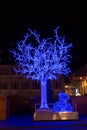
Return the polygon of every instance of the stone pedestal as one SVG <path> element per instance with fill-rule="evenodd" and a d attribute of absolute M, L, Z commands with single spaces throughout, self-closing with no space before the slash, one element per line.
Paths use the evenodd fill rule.
<path fill-rule="evenodd" d="M 47 120 L 78 120 L 78 112 L 53 112 L 52 109 L 39 109 L 35 112 L 34 113 L 34 120 L 37 121 L 41 121 L 44 120 L 42 121 Z"/>

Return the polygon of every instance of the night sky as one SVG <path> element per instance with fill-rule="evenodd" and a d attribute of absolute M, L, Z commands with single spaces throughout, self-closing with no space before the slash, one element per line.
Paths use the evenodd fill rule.
<path fill-rule="evenodd" d="M 73 47 L 71 52 L 72 58 L 71 64 L 70 65 L 73 72 L 82 66 L 87 63 L 87 38 L 87 6 L 86 2 L 84 3 L 85 0 L 81 2 L 76 2 L 68 0 L 69 1 L 63 2 L 66 0 L 61 0 L 61 2 L 57 0 L 52 0 L 48 2 L 48 0 L 46 1 L 41 0 L 36 2 L 35 0 L 29 1 L 31 0 L 1 0 L 0 3 L 0 48 L 3 48 L 6 55 L 7 56 L 9 56 L 9 50 L 15 46 L 16 42 L 21 40 L 22 39 L 24 34 L 26 33 L 28 28 L 31 28 L 32 30 L 36 29 L 38 33 L 40 33 L 42 37 L 53 37 L 53 29 L 57 27 L 58 26 L 60 26 L 61 34 L 65 35 L 69 43 L 73 42 Z M 6 57 L 3 57 L 5 62 L 7 62 L 6 59 Z"/>

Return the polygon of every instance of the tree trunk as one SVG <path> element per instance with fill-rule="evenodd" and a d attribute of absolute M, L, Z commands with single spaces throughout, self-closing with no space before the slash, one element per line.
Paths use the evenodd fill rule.
<path fill-rule="evenodd" d="M 41 104 L 40 108 L 47 109 L 49 108 L 47 102 L 47 92 L 46 81 L 41 81 Z"/>

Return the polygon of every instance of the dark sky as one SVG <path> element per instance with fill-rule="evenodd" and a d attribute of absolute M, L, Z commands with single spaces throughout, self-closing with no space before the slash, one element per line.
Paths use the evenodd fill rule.
<path fill-rule="evenodd" d="M 39 0 L 31 0 L 33 1 L 27 0 L 1 0 L 0 3 L 0 48 L 5 48 L 3 49 L 9 53 L 8 49 L 9 50 L 12 46 L 13 45 L 14 46 L 16 42 L 21 40 L 22 39 L 24 34 L 27 32 L 27 28 L 36 29 L 39 34 L 40 32 L 42 37 L 46 36 L 49 37 L 53 36 L 53 29 L 57 27 L 58 26 L 60 26 L 60 30 L 62 30 L 62 33 L 67 37 L 68 41 L 73 43 L 72 54 L 71 52 L 73 59 L 72 57 L 71 68 L 74 72 L 75 69 L 79 68 L 85 64 L 87 63 L 87 50 L 86 46 L 87 42 L 87 5 L 85 1 L 85 0 L 77 2 L 73 0 L 74 1 L 66 0 L 49 0 L 51 1 L 45 0 L 47 1 Z"/>

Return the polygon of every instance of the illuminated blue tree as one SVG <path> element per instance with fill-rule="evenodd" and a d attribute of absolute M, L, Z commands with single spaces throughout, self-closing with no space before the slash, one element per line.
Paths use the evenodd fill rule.
<path fill-rule="evenodd" d="M 65 38 L 66 37 L 62 37 L 58 35 L 59 28 L 58 26 L 55 30 L 54 28 L 54 37 L 52 38 L 42 39 L 41 40 L 40 35 L 37 34 L 36 31 L 32 31 L 31 29 L 28 29 L 28 33 L 24 36 L 24 39 L 17 43 L 17 48 L 11 51 L 18 66 L 19 66 L 18 70 L 16 67 L 15 70 L 18 74 L 19 73 L 23 74 L 25 78 L 29 79 L 30 78 L 35 79 L 41 81 L 41 104 L 40 108 L 49 108 L 47 102 L 47 93 L 46 84 L 48 79 L 54 80 L 52 79 L 57 79 L 59 74 L 62 74 L 67 75 L 70 71 L 70 67 L 69 69 L 68 64 L 70 61 L 71 55 L 70 57 L 69 51 L 72 46 L 72 44 L 71 43 L 67 44 L 66 45 Z M 29 42 L 32 40 L 33 43 Z"/>

